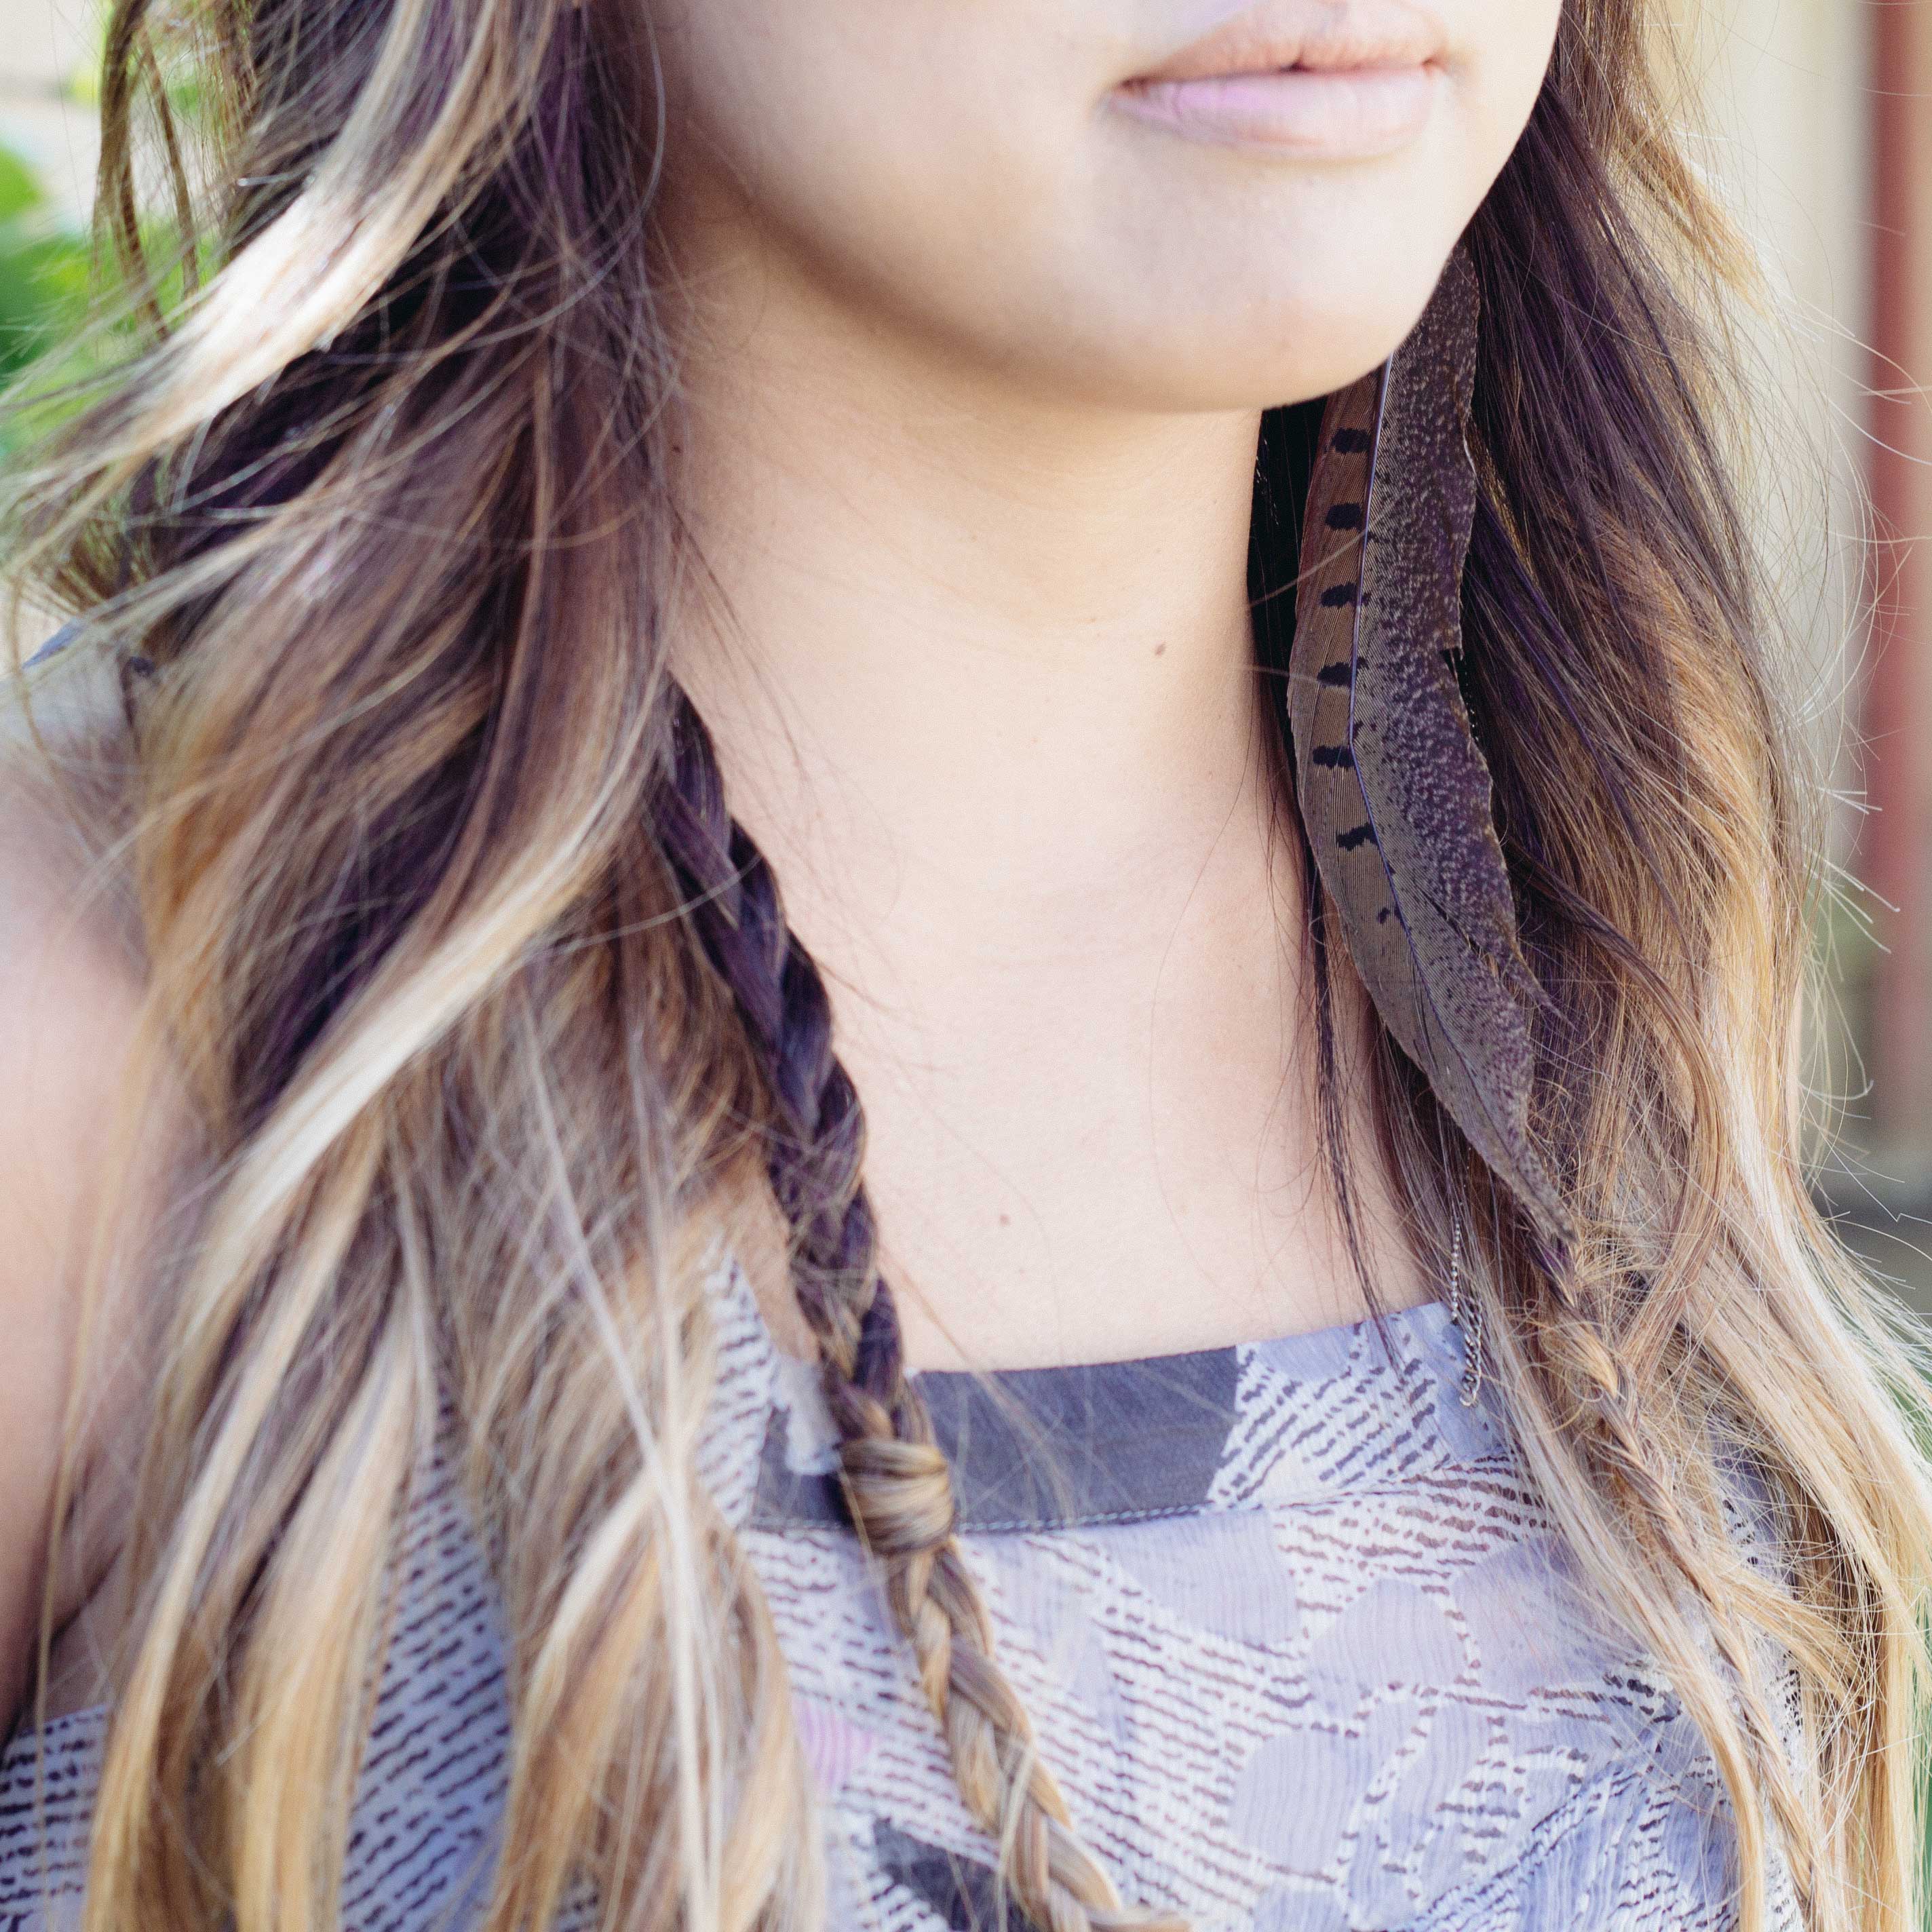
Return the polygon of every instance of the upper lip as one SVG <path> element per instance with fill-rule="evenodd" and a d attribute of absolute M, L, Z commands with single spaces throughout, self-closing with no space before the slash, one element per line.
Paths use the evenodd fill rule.
<path fill-rule="evenodd" d="M 1322 71 L 1409 68 L 1424 65 L 1442 53 L 1442 34 L 1420 10 L 1399 0 L 1263 0 L 1233 16 L 1157 67 L 1134 76 L 1132 82 L 1174 82 L 1298 68 Z"/>

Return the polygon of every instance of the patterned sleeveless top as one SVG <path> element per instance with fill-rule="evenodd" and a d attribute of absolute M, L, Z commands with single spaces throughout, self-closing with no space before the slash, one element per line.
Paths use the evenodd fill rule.
<path fill-rule="evenodd" d="M 1732 1816 L 1708 1750 L 1659 1673 L 1596 1618 L 1490 1400 L 1461 1405 L 1462 1337 L 1443 1304 L 1432 1303 L 1369 1322 L 1261 1343 L 1129 1364 L 919 1378 L 956 1468 L 966 1550 L 988 1595 L 1002 1652 L 1081 1830 L 1137 1898 L 1186 1912 L 1201 1932 L 1697 1931 L 1735 1923 Z M 706 1472 L 763 1581 L 787 1657 L 828 1850 L 833 1932 L 940 1932 L 1001 1926 L 991 1848 L 956 1796 L 944 1744 L 839 1510 L 831 1429 L 811 1370 L 776 1349 L 740 1271 L 718 1276 L 722 1370 L 705 1450 Z M 401 1553 L 405 1594 L 359 1784 L 341 1918 L 349 1932 L 418 1932 L 473 1923 L 495 1852 L 508 1732 L 499 1609 L 453 1484 L 443 1473 L 416 1504 Z M 40 1932 L 74 1921 L 106 1712 L 96 1708 L 14 1737 L 0 1761 L 0 1932 Z M 1772 1924 L 1796 1932 L 1802 1920 L 1780 1863 Z M 592 1924 L 595 1902 L 582 1898 L 559 1932 Z"/>

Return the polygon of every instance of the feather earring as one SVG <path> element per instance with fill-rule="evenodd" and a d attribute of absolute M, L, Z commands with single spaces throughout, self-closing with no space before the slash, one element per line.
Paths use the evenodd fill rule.
<path fill-rule="evenodd" d="M 1544 995 L 1522 956 L 1508 869 L 1492 820 L 1492 782 L 1452 668 L 1462 649 L 1461 583 L 1475 512 L 1476 477 L 1467 442 L 1480 304 L 1474 265 L 1459 248 L 1418 326 L 1388 363 L 1328 400 L 1306 498 L 1287 697 L 1297 797 L 1322 880 L 1334 902 L 1350 956 L 1384 1024 L 1474 1148 L 1560 1256 L 1574 1238 L 1558 1184 L 1528 1130 L 1533 1055 L 1529 1018 Z"/>

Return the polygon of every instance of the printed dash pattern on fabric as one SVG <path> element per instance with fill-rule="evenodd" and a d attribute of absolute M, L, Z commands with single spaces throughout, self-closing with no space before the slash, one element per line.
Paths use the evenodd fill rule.
<path fill-rule="evenodd" d="M 1138 1900 L 1186 1912 L 1199 1932 L 1484 1932 L 1561 1925 L 1565 1932 L 1718 1932 L 1735 1924 L 1732 1830 L 1708 1752 L 1660 1674 L 1595 1615 L 1490 1398 L 1467 1409 L 1457 1400 L 1463 1345 L 1444 1306 L 1432 1302 L 1388 1318 L 1246 1346 L 1127 1364 L 920 1378 L 957 1472 L 962 1532 L 1012 1674 L 1080 1828 Z M 720 1372 L 703 1466 L 764 1583 L 786 1656 L 828 1846 L 833 1932 L 977 1932 L 1001 1926 L 991 1848 L 956 1794 L 943 1741 L 841 1510 L 832 1432 L 812 1369 L 778 1352 L 736 1266 L 716 1276 Z M 440 1465 L 412 1514 L 403 1550 L 403 1605 L 358 1795 L 342 1912 L 348 1932 L 422 1932 L 473 1923 L 496 1852 L 510 1732 L 498 1604 L 450 1471 Z M 0 1932 L 52 1932 L 74 1922 L 106 1711 L 96 1708 L 14 1736 L 0 1759 Z M 1799 1932 L 1796 1903 L 1781 1863 L 1774 1872 L 1773 1927 Z M 559 1932 L 589 1932 L 596 1900 L 577 1896 Z M 1747 1538 L 1756 1520 L 1742 1502 L 1733 1522 Z M 1795 1749 L 1796 1703 L 1780 1713 Z"/>

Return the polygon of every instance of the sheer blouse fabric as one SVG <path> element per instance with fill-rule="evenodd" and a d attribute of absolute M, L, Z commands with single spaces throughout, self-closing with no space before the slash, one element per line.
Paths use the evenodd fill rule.
<path fill-rule="evenodd" d="M 1659 1672 L 1593 1613 L 1492 1400 L 1460 1403 L 1463 1341 L 1444 1305 L 1431 1302 L 1385 1318 L 1234 1348 L 1125 1364 L 920 1378 L 956 1468 L 966 1549 L 988 1596 L 1002 1654 L 1080 1826 L 1135 1898 L 1185 1910 L 1199 1932 L 1697 1931 L 1735 1922 L 1731 1815 L 1707 1750 Z M 962 1809 L 936 1726 L 838 1505 L 832 1431 L 811 1370 L 776 1348 L 740 1270 L 727 1262 L 714 1280 L 722 1367 L 704 1453 L 707 1476 L 756 1566 L 781 1635 L 825 1835 L 834 1932 L 927 1932 L 1000 1925 L 989 1846 Z M 424 1482 L 401 1549 L 402 1606 L 361 1778 L 342 1908 L 350 1932 L 421 1932 L 471 1922 L 494 1856 L 510 1737 L 499 1606 L 446 1465 Z M 0 1759 L 0 1932 L 52 1932 L 76 1914 L 87 1820 L 107 1713 L 98 1707 L 16 1735 Z M 1801 1921 L 1780 1867 L 1773 1925 L 1796 1932 Z M 589 1894 L 574 1900 L 560 1932 L 595 1922 Z M 1751 1492 L 1741 1485 L 1735 1527 L 1754 1534 Z M 1786 1741 L 1796 1738 L 1795 1684 L 1786 1672 Z"/>

